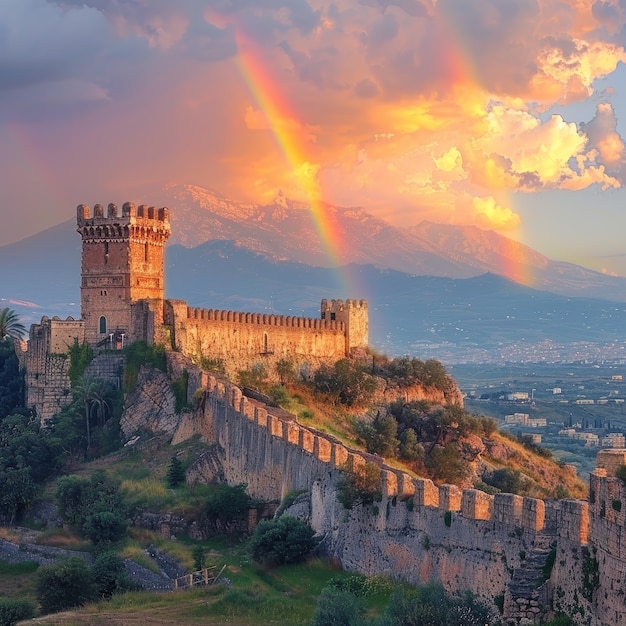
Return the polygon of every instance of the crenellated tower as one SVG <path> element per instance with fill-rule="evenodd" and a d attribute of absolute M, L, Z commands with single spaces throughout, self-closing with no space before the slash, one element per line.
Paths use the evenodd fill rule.
<path fill-rule="evenodd" d="M 346 350 L 346 356 L 350 356 L 354 349 L 367 348 L 369 340 L 368 305 L 366 300 L 356 300 L 348 299 L 344 302 L 343 300 L 334 300 L 329 301 L 325 299 L 321 302 L 321 320 L 344 322 L 345 326 Z"/>
<path fill-rule="evenodd" d="M 143 339 L 150 342 L 156 326 L 161 326 L 163 319 L 164 285 L 164 247 L 170 232 L 169 209 L 135 205 L 127 202 L 123 206 L 120 215 L 116 204 L 108 204 L 106 215 L 102 205 L 96 203 L 91 216 L 89 207 L 81 204 L 77 208 L 77 230 L 82 236 L 81 287 L 81 314 L 85 324 L 85 339 L 89 344 L 120 348 L 125 342 Z"/>

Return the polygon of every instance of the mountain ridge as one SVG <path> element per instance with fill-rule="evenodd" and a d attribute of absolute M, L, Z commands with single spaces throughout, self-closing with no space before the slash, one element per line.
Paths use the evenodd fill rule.
<path fill-rule="evenodd" d="M 476 227 L 452 227 L 425 222 L 415 227 L 413 236 L 394 243 L 398 231 L 358 208 L 336 209 L 345 230 L 351 230 L 353 240 L 369 232 L 354 254 L 356 260 L 339 267 L 325 267 L 318 263 L 325 253 L 306 205 L 294 203 L 281 196 L 271 205 L 236 204 L 209 191 L 172 185 L 170 192 L 196 195 L 208 208 L 169 196 L 173 236 L 166 255 L 166 297 L 186 300 L 190 306 L 317 317 L 322 298 L 363 298 L 369 301 L 372 346 L 391 354 L 449 355 L 444 359 L 452 363 L 464 351 L 488 357 L 487 351 L 504 355 L 509 346 L 517 346 L 517 359 L 530 344 L 571 344 L 585 342 L 598 345 L 621 341 L 626 323 L 626 279 L 608 277 L 574 265 L 552 261 L 526 247 Z M 16 309 L 26 324 L 40 321 L 42 315 L 80 318 L 80 266 L 81 242 L 73 218 L 19 242 L 0 246 L 0 305 Z M 520 251 L 546 272 L 538 289 L 515 282 L 493 270 Z M 442 276 L 420 270 L 420 263 L 430 270 L 429 260 L 436 262 L 435 270 L 445 268 L 461 276 Z M 426 242 L 412 258 L 410 242 L 419 238 Z M 560 281 L 563 295 L 549 289 L 554 281 Z M 304 234 L 293 231 L 294 224 L 307 226 Z M 468 271 L 467 257 L 476 261 Z M 594 283 L 599 275 L 606 283 Z M 600 291 L 605 298 L 591 297 Z M 451 259 L 443 258 L 443 248 Z"/>

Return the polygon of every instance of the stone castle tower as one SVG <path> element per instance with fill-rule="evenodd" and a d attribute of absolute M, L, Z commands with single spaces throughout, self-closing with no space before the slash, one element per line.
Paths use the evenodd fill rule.
<path fill-rule="evenodd" d="M 168 209 L 125 203 L 120 216 L 116 204 L 109 204 L 106 216 L 102 205 L 96 204 L 93 208 L 93 216 L 86 205 L 79 205 L 77 209 L 77 230 L 82 236 L 81 287 L 81 312 L 85 327 L 84 336 L 88 344 L 105 346 L 113 349 L 123 347 L 124 343 L 146 338 L 146 303 L 150 303 L 151 327 L 163 325 L 164 279 L 164 247 L 170 232 L 169 214 Z"/>

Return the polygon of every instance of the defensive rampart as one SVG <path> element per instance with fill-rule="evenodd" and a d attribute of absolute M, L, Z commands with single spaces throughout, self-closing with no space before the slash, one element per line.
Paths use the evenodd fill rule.
<path fill-rule="evenodd" d="M 276 363 L 286 359 L 297 369 L 315 369 L 323 363 L 332 363 L 349 355 L 347 341 L 346 324 L 341 321 L 277 315 L 191 308 L 183 301 L 168 300 L 165 309 L 165 324 L 172 329 L 172 341 L 174 348 L 192 359 L 207 358 L 214 361 L 221 361 L 227 372 L 233 374 L 257 364 L 264 366 L 270 376 L 275 376 Z"/>
<path fill-rule="evenodd" d="M 557 609 L 575 617 L 576 623 L 600 626 L 625 623 L 596 617 L 598 585 L 584 595 L 586 558 L 593 550 L 589 503 L 581 500 L 546 501 L 507 494 L 490 495 L 473 489 L 463 491 L 452 485 L 436 485 L 428 479 L 418 478 L 386 465 L 381 459 L 350 448 L 330 436 L 298 423 L 295 419 L 244 396 L 237 386 L 221 382 L 187 363 L 178 355 L 170 363 L 172 376 L 179 376 L 184 365 L 189 373 L 189 394 L 204 390 L 193 426 L 186 419 L 185 434 L 201 433 L 213 446 L 218 458 L 203 458 L 191 472 L 207 481 L 218 476 L 232 484 L 246 482 L 253 497 L 278 501 L 291 491 L 303 491 L 310 495 L 306 510 L 295 510 L 308 518 L 316 532 L 323 536 L 323 547 L 328 554 L 339 559 L 345 568 L 369 574 L 386 574 L 413 582 L 439 581 L 450 591 L 469 590 L 503 609 L 505 617 L 517 621 L 537 621 Z M 347 511 L 337 499 L 337 487 L 348 471 L 356 471 L 368 462 L 376 462 L 381 470 L 380 501 Z M 603 585 L 604 602 L 611 605 L 619 592 Z"/>
<path fill-rule="evenodd" d="M 31 325 L 27 352 L 18 353 L 25 372 L 26 406 L 35 408 L 37 415 L 42 422 L 52 417 L 72 401 L 69 373 L 70 361 L 68 351 L 76 338 L 81 343 L 84 337 L 84 322 L 68 317 L 65 321 L 56 317 L 50 318 L 43 316 L 39 324 Z"/>

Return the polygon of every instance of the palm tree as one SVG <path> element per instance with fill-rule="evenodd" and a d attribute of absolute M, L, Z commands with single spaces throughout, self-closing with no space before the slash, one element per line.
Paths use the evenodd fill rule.
<path fill-rule="evenodd" d="M 87 449 L 89 449 L 91 442 L 91 419 L 94 414 L 99 417 L 101 425 L 104 423 L 104 415 L 109 406 L 106 396 L 105 386 L 102 380 L 84 377 L 72 390 L 75 397 L 83 404 L 85 417 L 87 438 Z"/>
<path fill-rule="evenodd" d="M 0 310 L 0 341 L 6 338 L 21 339 L 26 334 L 26 330 L 23 324 L 19 320 L 19 318 L 15 312 L 7 307 Z"/>

